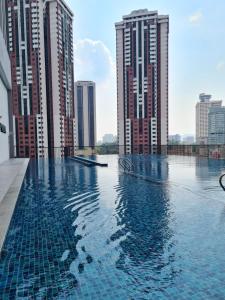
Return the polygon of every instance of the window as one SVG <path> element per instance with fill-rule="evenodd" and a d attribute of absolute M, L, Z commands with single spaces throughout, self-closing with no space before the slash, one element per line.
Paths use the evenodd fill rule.
<path fill-rule="evenodd" d="M 28 84 L 26 82 L 26 59 L 25 50 L 22 50 L 22 56 L 23 70 L 23 85 L 24 85 Z"/>
<path fill-rule="evenodd" d="M 139 94 L 142 94 L 142 66 L 143 65 L 139 64 Z"/>
<path fill-rule="evenodd" d="M 142 23 L 140 20 L 138 23 L 138 42 L 139 46 L 138 44 L 138 49 L 139 57 L 143 56 L 142 55 Z"/>
<path fill-rule="evenodd" d="M 20 1 L 20 14 L 21 30 L 21 37 L 22 41 L 25 41 L 25 37 L 24 24 L 24 2 L 22 1 Z"/>

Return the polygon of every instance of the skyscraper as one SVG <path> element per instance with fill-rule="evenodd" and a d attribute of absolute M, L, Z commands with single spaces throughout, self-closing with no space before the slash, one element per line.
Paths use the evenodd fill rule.
<path fill-rule="evenodd" d="M 203 144 L 207 145 L 208 143 L 208 118 L 209 108 L 212 107 L 221 107 L 222 103 L 222 100 L 215 101 L 211 101 L 211 95 L 210 95 L 203 93 L 199 95 L 199 100 L 200 100 L 196 105 L 196 144 L 199 145 Z"/>
<path fill-rule="evenodd" d="M 76 140 L 75 144 L 77 148 L 81 149 L 85 147 L 94 147 L 96 144 L 96 98 L 95 83 L 91 81 L 76 81 L 75 84 L 75 108 L 76 116 L 75 114 L 76 124 Z"/>
<path fill-rule="evenodd" d="M 45 157 L 48 153 L 52 155 L 56 152 L 62 156 L 69 153 L 74 145 L 75 124 L 74 115 L 73 60 L 73 38 L 72 29 L 73 15 L 63 0 L 7 0 L 8 11 L 7 15 L 8 21 L 8 47 L 11 61 L 13 116 L 16 151 L 15 155 L 21 157 Z"/>
<path fill-rule="evenodd" d="M 131 14 L 124 16 L 122 21 L 115 24 L 116 30 L 117 72 L 117 105 L 118 139 L 120 147 L 120 153 L 153 153 L 160 152 L 162 145 L 167 145 L 168 137 L 168 46 L 169 16 L 158 15 L 158 11 L 149 11 L 145 9 L 131 12 Z"/>
<path fill-rule="evenodd" d="M 73 14 L 63 0 L 47 0 L 45 10 L 45 27 L 46 67 L 47 65 L 46 74 L 48 107 L 48 132 L 50 156 L 59 151 L 62 156 L 73 153 L 73 149 L 75 138 L 75 126 L 74 103 L 74 82 L 73 59 Z"/>
<path fill-rule="evenodd" d="M 14 130 L 14 144 L 16 147 L 15 155 L 21 157 L 43 157 L 45 154 L 44 148 L 48 148 L 47 125 L 47 103 L 46 98 L 45 75 L 44 28 L 43 23 L 43 1 L 35 0 L 36 1 L 18 0 L 7 0 L 8 10 L 7 16 L 8 20 L 8 47 L 11 63 L 12 85 L 13 118 Z"/>
<path fill-rule="evenodd" d="M 208 119 L 208 144 L 211 145 L 224 145 L 225 143 L 225 107 L 222 106 L 218 107 L 213 106 L 209 108 Z"/>

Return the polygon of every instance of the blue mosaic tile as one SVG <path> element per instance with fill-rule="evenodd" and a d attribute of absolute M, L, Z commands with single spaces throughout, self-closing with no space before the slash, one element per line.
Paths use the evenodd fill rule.
<path fill-rule="evenodd" d="M 118 156 L 105 156 L 100 159 L 109 163 L 109 168 L 88 168 L 69 160 L 49 160 L 31 161 L 28 168 L 0 257 L 0 299 L 80 299 L 103 300 L 170 299 L 185 299 L 225 299 L 225 274 L 224 270 L 225 260 L 224 252 L 225 246 L 224 233 L 225 229 L 224 196 L 218 185 L 218 177 L 223 169 L 224 162 L 205 159 L 178 157 L 142 156 L 131 156 L 136 172 L 140 175 L 162 180 L 162 184 L 154 184 L 125 174 L 118 169 Z"/>

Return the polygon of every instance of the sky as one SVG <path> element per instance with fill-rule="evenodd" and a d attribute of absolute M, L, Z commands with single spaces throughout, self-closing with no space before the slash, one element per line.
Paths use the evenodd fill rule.
<path fill-rule="evenodd" d="M 170 18 L 169 47 L 169 134 L 195 134 L 195 105 L 198 100 L 198 95 L 203 92 L 211 94 L 213 98 L 225 100 L 225 0 L 219 0 L 119 0 L 65 0 L 74 13 L 74 64 L 75 80 L 92 80 L 96 82 L 97 104 L 97 137 L 99 141 L 106 132 L 116 134 L 117 121 L 116 116 L 116 47 L 115 22 L 122 21 L 122 16 L 128 14 L 133 10 L 139 9 L 158 10 L 159 14 L 168 14 Z"/>

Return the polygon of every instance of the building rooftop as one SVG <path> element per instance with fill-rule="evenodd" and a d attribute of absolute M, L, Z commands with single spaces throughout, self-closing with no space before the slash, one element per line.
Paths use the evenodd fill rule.
<path fill-rule="evenodd" d="M 116 21 L 115 25 L 117 28 L 123 25 L 125 21 L 126 22 L 129 22 L 139 18 L 147 17 L 150 18 L 158 18 L 160 23 L 167 21 L 168 23 L 169 15 L 158 15 L 158 10 L 150 11 L 147 9 L 140 9 L 138 10 L 133 10 L 130 14 L 126 15 L 123 16 L 123 21 L 117 22 Z"/>
<path fill-rule="evenodd" d="M 209 108 L 209 114 L 212 113 L 218 113 L 216 112 L 221 113 L 221 112 L 224 113 L 225 111 L 225 106 L 212 106 L 210 107 Z"/>
<path fill-rule="evenodd" d="M 79 85 L 90 84 L 95 85 L 95 82 L 94 81 L 82 80 L 78 80 L 80 81 L 76 81 L 75 84 L 75 85 Z"/>
<path fill-rule="evenodd" d="M 200 102 L 209 102 L 211 100 L 212 96 L 209 94 L 201 93 L 199 96 Z"/>
<path fill-rule="evenodd" d="M 149 16 L 155 17 L 157 16 L 159 18 L 168 18 L 168 15 L 158 15 L 158 11 L 157 10 L 151 11 L 150 11 L 147 9 L 140 9 L 138 10 L 133 10 L 130 14 L 126 15 L 123 16 L 123 20 L 131 19 L 132 17 L 143 16 L 147 16 L 151 17 Z"/>

